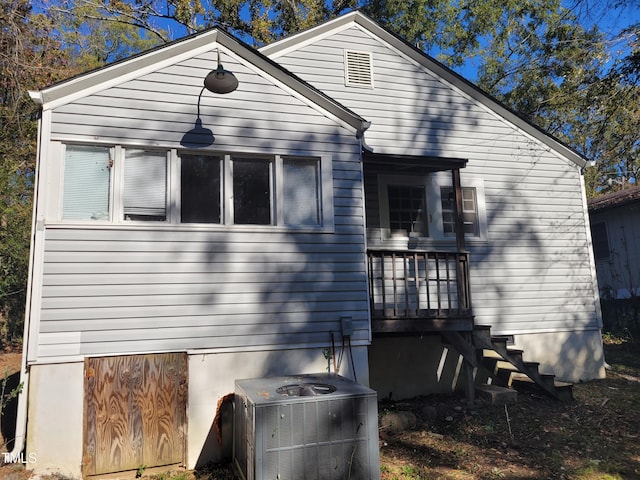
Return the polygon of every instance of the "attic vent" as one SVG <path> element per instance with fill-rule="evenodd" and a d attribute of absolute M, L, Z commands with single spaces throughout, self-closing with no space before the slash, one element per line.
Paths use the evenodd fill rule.
<path fill-rule="evenodd" d="M 346 78 L 346 85 L 351 86 L 366 87 L 373 88 L 372 59 L 371 52 L 362 52 L 345 50 L 345 60 L 346 70 L 345 74 Z"/>

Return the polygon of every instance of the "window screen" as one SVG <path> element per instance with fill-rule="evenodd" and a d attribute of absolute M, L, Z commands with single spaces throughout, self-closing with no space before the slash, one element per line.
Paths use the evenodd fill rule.
<path fill-rule="evenodd" d="M 319 163 L 317 160 L 297 159 L 285 159 L 283 163 L 284 177 L 283 181 L 284 199 L 284 220 L 286 225 L 320 225 Z"/>
<path fill-rule="evenodd" d="M 198 155 L 182 155 L 181 160 L 181 223 L 220 223 L 221 219 L 221 162 L 219 157 Z"/>
<path fill-rule="evenodd" d="M 474 236 L 479 236 L 479 232 L 478 213 L 475 188 L 469 187 L 462 187 L 463 209 L 462 215 L 463 217 L 463 227 L 464 233 Z M 453 188 L 449 187 L 441 187 L 441 198 L 443 221 L 443 229 L 445 234 L 455 234 L 455 201 Z"/>
<path fill-rule="evenodd" d="M 592 238 L 594 254 L 596 260 L 605 260 L 610 258 L 610 249 L 607 230 L 605 222 L 599 222 L 591 225 Z"/>
<path fill-rule="evenodd" d="M 155 220 L 162 221 L 166 220 L 166 197 L 167 175 L 167 164 L 166 153 L 140 150 L 127 150 L 125 154 L 124 183 L 124 219 L 129 220 Z"/>
<path fill-rule="evenodd" d="M 111 177 L 111 161 L 108 147 L 90 146 L 80 146 L 68 145 L 66 149 L 64 175 L 63 210 L 63 219 L 74 220 L 109 220 L 109 204 Z"/>
<path fill-rule="evenodd" d="M 260 159 L 243 159 L 233 158 L 233 208 L 235 224 L 256 224 L 267 225 L 271 224 L 271 162 Z"/>

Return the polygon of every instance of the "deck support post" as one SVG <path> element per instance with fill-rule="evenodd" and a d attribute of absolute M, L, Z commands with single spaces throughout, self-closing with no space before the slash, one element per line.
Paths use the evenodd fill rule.
<path fill-rule="evenodd" d="M 456 246 L 457 252 L 462 253 L 466 252 L 465 238 L 463 216 L 463 197 L 460 176 L 460 170 L 456 168 L 452 170 L 452 181 L 455 200 L 454 203 L 455 228 L 456 238 Z M 460 312 L 470 312 L 471 308 L 470 296 L 468 280 L 463 267 L 459 261 L 457 263 L 457 290 L 458 308 Z"/>
<path fill-rule="evenodd" d="M 469 407 L 473 407 L 475 403 L 475 388 L 474 367 L 473 363 L 465 358 L 463 358 L 463 364 L 465 379 L 465 392 L 467 403 Z M 466 332 L 463 334 L 465 339 L 469 344 L 469 345 L 473 345 L 473 336 L 471 332 Z"/>

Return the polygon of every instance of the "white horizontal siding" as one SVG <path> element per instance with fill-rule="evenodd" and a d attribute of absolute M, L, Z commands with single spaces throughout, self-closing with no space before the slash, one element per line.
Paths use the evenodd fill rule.
<path fill-rule="evenodd" d="M 513 129 L 510 125 L 495 121 L 495 116 L 449 87 L 421 67 L 406 59 L 359 28 L 354 27 L 281 56 L 276 59 L 295 73 L 358 113 L 373 124 L 365 135 L 366 141 L 376 152 L 410 154 L 420 153 L 447 156 L 456 148 L 458 154 L 475 152 L 483 147 L 494 148 L 493 142 L 504 143 L 506 148 L 511 149 Z M 346 87 L 344 83 L 344 52 L 346 48 L 373 52 L 374 89 Z"/>
<path fill-rule="evenodd" d="M 580 174 L 575 166 L 494 113 L 406 58 L 360 27 L 351 27 L 277 57 L 277 61 L 370 121 L 372 126 L 365 134 L 365 141 L 375 152 L 415 155 L 430 155 L 468 159 L 468 166 L 462 170 L 462 185 L 468 179 L 483 180 L 488 227 L 488 241 L 468 240 L 471 268 L 472 298 L 476 323 L 493 325 L 497 333 L 518 333 L 598 328 L 595 298 L 587 244 Z M 373 53 L 374 89 L 345 87 L 344 79 L 344 48 Z M 385 246 L 380 239 L 378 184 L 374 175 L 365 179 L 368 234 L 369 246 Z M 448 244 L 432 242 L 432 248 L 453 248 L 454 240 Z"/>
<path fill-rule="evenodd" d="M 331 331 L 339 337 L 342 315 L 352 315 L 354 325 L 353 344 L 369 342 L 367 283 L 365 266 L 362 181 L 359 142 L 353 130 L 271 78 L 229 57 L 223 64 L 238 77 L 240 85 L 237 91 L 222 96 L 202 91 L 198 113 L 204 127 L 213 130 L 215 144 L 200 151 L 322 156 L 333 161 L 333 233 L 303 233 L 276 227 L 119 224 L 79 226 L 48 224 L 45 231 L 43 275 L 40 288 L 37 360 L 46 361 L 77 356 L 204 349 L 264 349 L 306 347 L 325 347 L 331 344 Z M 55 107 L 51 114 L 51 140 L 181 149 L 181 137 L 194 127 L 204 77 L 217 64 L 214 50 Z M 50 168 L 51 180 L 60 173 Z M 50 162 L 59 168 L 59 157 Z M 56 192 L 43 192 L 55 199 Z"/>
<path fill-rule="evenodd" d="M 368 301 L 362 235 L 334 235 L 323 235 L 263 233 L 257 241 L 254 235 L 243 233 L 154 230 L 49 228 L 47 234 L 41 307 L 39 358 L 79 355 L 206 348 L 242 348 L 256 346 L 330 344 L 330 332 L 340 333 L 340 315 L 352 315 L 355 324 L 354 343 L 368 340 Z"/>
<path fill-rule="evenodd" d="M 104 90 L 55 108 L 52 113 L 51 136 L 52 140 L 81 141 L 164 146 L 170 148 L 179 148 L 182 137 L 194 126 L 198 111 L 198 101 L 205 75 L 215 66 L 215 52 L 201 56 Z M 215 140 L 209 150 L 223 150 L 249 152 L 275 152 L 324 154 L 353 148 L 355 134 L 289 91 L 277 85 L 270 79 L 239 63 L 229 60 L 224 66 L 235 73 L 241 83 L 237 91 L 224 95 L 216 95 L 205 90 L 200 97 L 200 117 L 203 127 L 212 130 Z"/>

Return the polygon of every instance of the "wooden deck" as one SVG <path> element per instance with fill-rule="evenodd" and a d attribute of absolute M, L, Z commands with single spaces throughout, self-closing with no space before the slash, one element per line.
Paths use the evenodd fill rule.
<path fill-rule="evenodd" d="M 369 293 L 373 333 L 400 333 L 404 334 L 445 331 L 471 331 L 473 327 L 469 282 L 469 269 L 468 254 L 463 252 L 370 250 L 368 254 L 369 270 Z"/>

